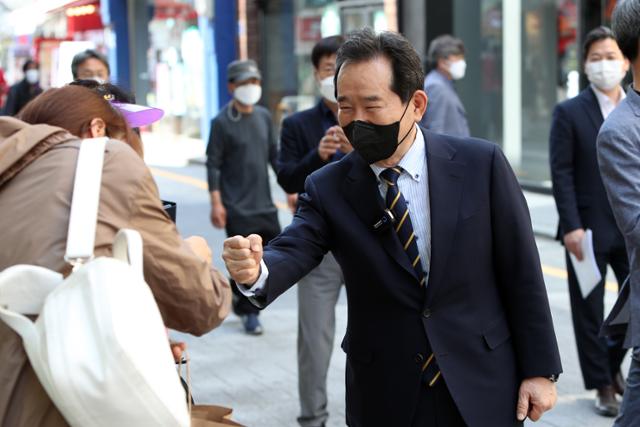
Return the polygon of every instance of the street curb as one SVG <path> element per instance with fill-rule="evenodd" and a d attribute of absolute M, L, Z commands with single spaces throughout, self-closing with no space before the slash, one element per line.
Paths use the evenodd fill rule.
<path fill-rule="evenodd" d="M 555 233 L 550 233 L 545 231 L 537 230 L 534 229 L 534 236 L 542 238 L 549 240 L 555 240 Z"/>
<path fill-rule="evenodd" d="M 188 162 L 189 165 L 206 165 L 206 160 L 207 160 L 206 156 L 199 156 L 201 157 L 197 157 L 189 159 Z"/>

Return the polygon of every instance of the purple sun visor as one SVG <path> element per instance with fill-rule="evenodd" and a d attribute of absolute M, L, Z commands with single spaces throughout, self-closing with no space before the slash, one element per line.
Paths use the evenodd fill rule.
<path fill-rule="evenodd" d="M 119 110 L 131 128 L 136 128 L 148 125 L 157 121 L 163 117 L 164 113 L 162 109 L 151 107 L 135 104 L 112 102 L 113 106 Z"/>

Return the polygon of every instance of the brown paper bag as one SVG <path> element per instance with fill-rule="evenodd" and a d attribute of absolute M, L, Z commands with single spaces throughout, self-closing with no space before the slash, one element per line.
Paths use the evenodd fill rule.
<path fill-rule="evenodd" d="M 214 427 L 235 426 L 242 427 L 242 425 L 231 420 L 232 410 L 233 409 L 220 406 L 212 405 L 193 405 L 191 411 L 191 427 Z"/>

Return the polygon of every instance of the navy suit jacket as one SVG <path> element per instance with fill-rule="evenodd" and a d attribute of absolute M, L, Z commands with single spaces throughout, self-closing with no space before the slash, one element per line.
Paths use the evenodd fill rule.
<path fill-rule="evenodd" d="M 278 157 L 278 182 L 287 193 L 303 193 L 306 177 L 328 163 L 321 159 L 317 150 L 320 141 L 329 127 L 338 124 L 332 112 L 320 100 L 317 105 L 312 108 L 296 113 L 284 119 L 281 130 L 280 149 Z"/>
<path fill-rule="evenodd" d="M 269 270 L 268 281 L 253 303 L 265 307 L 315 267 L 327 251 L 331 250 L 344 272 L 348 301 L 348 324 L 342 347 L 347 355 L 347 425 L 352 426 L 409 426 L 421 394 L 421 367 L 428 337 L 444 379 L 466 423 L 471 426 L 516 426 L 516 407 L 518 387 L 523 378 L 561 373 L 561 365 L 543 278 L 527 206 L 517 181 L 503 154 L 496 145 L 476 139 L 448 137 L 423 130 L 426 143 L 432 232 L 430 270 L 427 288 L 420 288 L 415 272 L 392 227 L 375 230 L 373 226 L 384 216 L 384 205 L 375 176 L 368 164 L 355 152 L 313 173 L 308 179 L 292 224 L 266 246 L 263 258 Z"/>
<path fill-rule="evenodd" d="M 624 239 L 617 226 L 601 177 L 598 166 L 596 144 L 598 133 L 603 123 L 603 117 L 595 94 L 589 86 L 577 96 L 558 104 L 554 109 L 550 135 L 550 161 L 554 195 L 560 219 L 557 238 L 561 240 L 565 234 L 579 228 L 592 229 L 594 241 L 594 251 L 599 252 L 607 252 L 614 248 L 624 247 Z"/>

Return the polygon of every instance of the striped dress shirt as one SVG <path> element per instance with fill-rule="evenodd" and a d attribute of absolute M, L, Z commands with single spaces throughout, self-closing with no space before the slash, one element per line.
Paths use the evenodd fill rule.
<path fill-rule="evenodd" d="M 418 126 L 414 142 L 407 153 L 403 157 L 397 165 L 403 169 L 403 173 L 398 179 L 398 186 L 407 204 L 411 221 L 417 241 L 418 250 L 420 254 L 423 270 L 428 274 L 431 248 L 430 242 L 431 234 L 428 176 L 426 156 L 426 148 L 424 135 Z M 380 173 L 386 169 L 373 164 L 369 165 L 378 179 L 379 190 L 384 201 L 388 187 L 380 178 Z"/>

